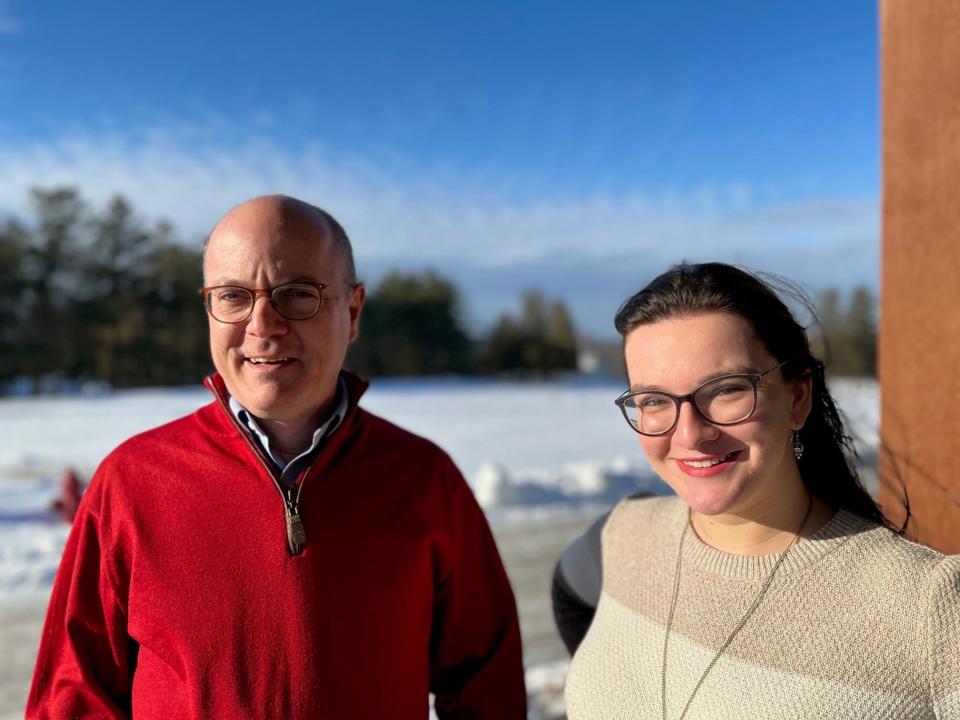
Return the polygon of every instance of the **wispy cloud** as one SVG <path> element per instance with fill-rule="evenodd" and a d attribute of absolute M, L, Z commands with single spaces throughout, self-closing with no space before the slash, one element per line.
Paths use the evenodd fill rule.
<path fill-rule="evenodd" d="M 749 187 L 703 187 L 688 193 L 656 196 L 632 191 L 518 201 L 498 182 L 456 177 L 451 171 L 401 175 L 364 162 L 335 159 L 319 144 L 287 151 L 269 140 L 248 140 L 235 147 L 179 142 L 168 134 L 156 134 L 135 142 L 115 136 L 78 136 L 47 144 L 0 145 L 0 212 L 28 215 L 27 188 L 63 184 L 77 185 L 88 199 L 100 203 L 116 192 L 124 193 L 147 216 L 171 218 L 183 235 L 199 240 L 226 209 L 251 196 L 272 192 L 290 193 L 326 207 L 342 221 L 353 239 L 360 267 L 369 277 L 389 267 L 432 267 L 453 276 L 464 286 L 473 319 L 482 324 L 513 303 L 520 289 L 534 285 L 569 299 L 582 326 L 597 326 L 599 334 L 609 334 L 609 317 L 622 298 L 658 272 L 680 259 L 731 261 L 782 274 L 815 288 L 859 282 L 875 283 L 879 270 L 879 223 L 877 199 L 802 199 L 771 204 L 756 201 Z"/>

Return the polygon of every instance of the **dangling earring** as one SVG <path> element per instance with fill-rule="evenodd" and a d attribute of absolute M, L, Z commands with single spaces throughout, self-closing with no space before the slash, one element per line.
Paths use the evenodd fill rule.
<path fill-rule="evenodd" d="M 801 441 L 799 435 L 799 430 L 794 430 L 793 435 L 792 443 L 794 455 L 798 461 L 802 458 L 804 451 L 805 447 Z"/>

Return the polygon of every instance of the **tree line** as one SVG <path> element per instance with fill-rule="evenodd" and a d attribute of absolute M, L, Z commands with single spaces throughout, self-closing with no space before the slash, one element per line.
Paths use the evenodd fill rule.
<path fill-rule="evenodd" d="M 361 320 L 361 333 L 348 352 L 347 365 L 367 376 L 461 374 L 507 375 L 517 377 L 546 377 L 556 373 L 574 371 L 577 367 L 577 343 L 574 325 L 564 304 L 558 300 L 549 300 L 538 290 L 529 290 L 522 295 L 520 314 L 503 313 L 489 332 L 479 340 L 473 340 L 463 327 L 461 295 L 454 284 L 430 271 L 419 274 L 388 273 L 368 296 Z"/>
<path fill-rule="evenodd" d="M 168 221 L 144 222 L 127 199 L 117 195 L 102 208 L 93 207 L 72 187 L 30 190 L 30 219 L 10 217 L 0 223 L 0 389 L 15 380 L 39 390 L 69 382 L 98 381 L 114 387 L 192 384 L 211 370 L 205 317 L 198 292 L 202 282 L 200 242 L 185 244 Z M 575 328 L 563 303 L 531 290 L 523 296 L 519 315 L 503 314 L 488 334 L 474 340 L 465 328 L 462 299 L 455 284 L 431 271 L 389 274 L 369 290 L 360 337 L 350 350 L 347 365 L 366 375 L 472 374 L 479 373 L 543 376 L 576 369 Z"/>
<path fill-rule="evenodd" d="M 99 381 L 114 387 L 192 384 L 211 370 L 205 317 L 197 290 L 202 284 L 200 241 L 186 245 L 166 220 L 146 224 L 126 199 L 117 195 L 102 208 L 92 207 L 74 188 L 62 187 L 30 191 L 32 219 L 7 218 L 0 226 L 0 389 L 15 379 L 37 390 L 66 381 Z M 523 293 L 517 313 L 503 313 L 481 337 L 473 337 L 466 328 L 462 295 L 454 283 L 430 270 L 417 273 L 390 272 L 370 289 L 361 321 L 361 335 L 348 352 L 347 366 L 367 376 L 475 374 L 539 377 L 574 371 L 578 364 L 578 349 L 585 349 L 613 374 L 623 374 L 618 343 L 578 343 L 577 333 L 565 304 L 534 289 Z M 836 289 L 825 290 L 816 300 L 819 322 L 811 328 L 815 352 L 826 359 L 830 375 L 876 375 L 876 296 L 864 285 L 845 296 Z"/>
<path fill-rule="evenodd" d="M 210 367 L 204 319 L 197 311 L 201 273 L 199 252 L 175 241 L 172 226 L 164 221 L 149 225 L 139 220 L 129 202 L 118 196 L 97 212 L 72 188 L 34 189 L 30 194 L 33 219 L 29 222 L 9 217 L 0 228 L 0 384 L 16 378 L 30 380 L 35 387 L 64 380 L 101 380 L 115 386 L 172 385 L 194 382 Z"/>
<path fill-rule="evenodd" d="M 864 376 L 875 377 L 877 370 L 877 298 L 873 291 L 865 285 L 860 285 L 845 295 L 834 288 L 828 289 L 817 295 L 818 328 L 812 333 L 812 348 L 815 355 L 824 359 L 830 376 Z"/>

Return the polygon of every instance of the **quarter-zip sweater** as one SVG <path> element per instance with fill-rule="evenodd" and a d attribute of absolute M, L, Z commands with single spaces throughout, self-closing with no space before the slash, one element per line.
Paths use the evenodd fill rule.
<path fill-rule="evenodd" d="M 345 372 L 351 402 L 342 425 L 302 474 L 295 492 L 284 493 L 275 467 L 241 429 L 227 406 L 223 379 L 213 375 L 207 382 L 217 399 L 189 416 L 129 439 L 103 461 L 81 503 L 54 584 L 27 709 L 27 718 L 355 718 L 424 720 L 429 692 L 435 693 L 439 718 L 524 718 L 525 704 L 519 631 L 513 596 L 484 516 L 451 459 L 435 445 L 356 407 L 366 383 Z"/>

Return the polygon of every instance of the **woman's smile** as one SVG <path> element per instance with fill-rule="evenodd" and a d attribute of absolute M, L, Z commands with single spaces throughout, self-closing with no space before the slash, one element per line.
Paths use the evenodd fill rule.
<path fill-rule="evenodd" d="M 694 477 L 711 477 L 727 471 L 737 460 L 741 451 L 734 451 L 723 455 L 709 456 L 698 458 L 675 458 L 676 466 L 683 472 Z"/>

